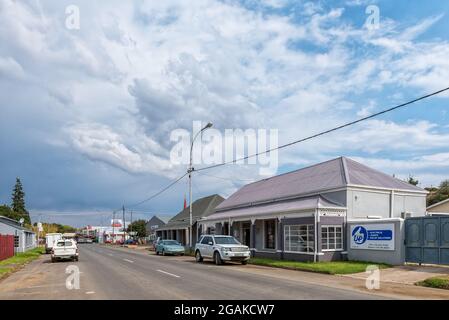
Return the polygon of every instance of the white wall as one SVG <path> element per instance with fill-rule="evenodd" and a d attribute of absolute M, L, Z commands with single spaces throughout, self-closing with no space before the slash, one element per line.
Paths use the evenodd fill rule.
<path fill-rule="evenodd" d="M 372 190 L 364 189 L 349 189 L 347 192 L 347 216 L 348 220 L 355 219 L 365 219 L 369 216 L 378 216 L 382 218 L 390 218 L 391 202 L 391 192 L 389 191 Z M 393 218 L 400 218 L 402 212 L 412 212 L 414 216 L 424 216 L 426 211 L 426 194 L 408 194 L 395 192 L 393 198 Z"/>

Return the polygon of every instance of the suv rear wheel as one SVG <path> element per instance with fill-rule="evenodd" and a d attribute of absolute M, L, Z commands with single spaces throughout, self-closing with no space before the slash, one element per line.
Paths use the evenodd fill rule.
<path fill-rule="evenodd" d="M 199 250 L 197 250 L 195 254 L 195 258 L 197 263 L 199 263 L 203 261 L 203 259 Z"/>
<path fill-rule="evenodd" d="M 216 265 L 221 265 L 223 264 L 223 260 L 222 260 L 220 255 L 219 252 L 215 252 L 214 255 L 214 261 Z"/>

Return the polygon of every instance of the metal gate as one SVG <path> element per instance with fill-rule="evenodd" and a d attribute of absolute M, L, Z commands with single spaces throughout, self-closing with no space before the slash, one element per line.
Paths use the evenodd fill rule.
<path fill-rule="evenodd" d="M 444 217 L 432 216 L 430 217 L 408 218 L 405 222 L 405 258 L 406 262 L 437 264 L 449 264 L 449 217 Z"/>

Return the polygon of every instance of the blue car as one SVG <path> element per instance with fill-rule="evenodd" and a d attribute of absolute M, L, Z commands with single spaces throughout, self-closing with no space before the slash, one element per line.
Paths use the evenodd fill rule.
<path fill-rule="evenodd" d="M 166 255 L 184 255 L 185 253 L 185 249 L 178 241 L 174 240 L 160 240 L 156 246 L 155 250 L 157 255 L 161 254 L 165 256 Z"/>

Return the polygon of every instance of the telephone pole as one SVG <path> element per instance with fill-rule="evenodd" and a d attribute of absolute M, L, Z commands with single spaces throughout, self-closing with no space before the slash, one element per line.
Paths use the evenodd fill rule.
<path fill-rule="evenodd" d="M 114 244 L 115 232 L 115 213 L 117 212 L 113 211 L 112 228 L 113 226 L 112 240 L 112 244 Z"/>
<path fill-rule="evenodd" d="M 123 216 L 123 247 L 125 244 L 125 235 L 126 229 L 125 214 L 125 209 L 124 204 L 122 208 Z"/>

